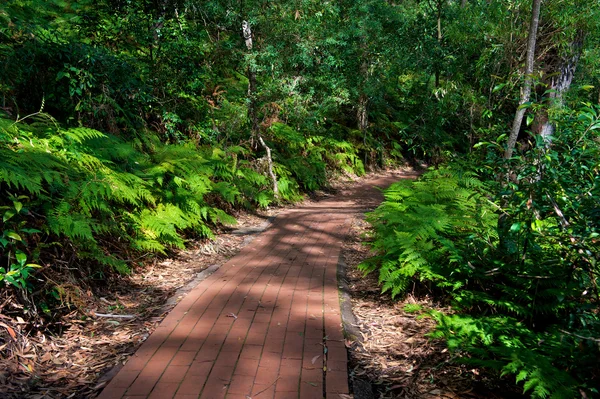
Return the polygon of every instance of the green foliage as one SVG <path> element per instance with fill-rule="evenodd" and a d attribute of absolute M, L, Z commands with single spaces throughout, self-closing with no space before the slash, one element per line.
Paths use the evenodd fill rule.
<path fill-rule="evenodd" d="M 393 296 L 401 295 L 416 281 L 420 281 L 428 290 L 449 301 L 456 312 L 450 315 L 433 312 L 439 326 L 432 336 L 445 339 L 450 349 L 461 353 L 463 361 L 497 370 L 503 375 L 512 375 L 533 398 L 573 398 L 583 391 L 590 397 L 597 397 L 600 320 L 598 309 L 600 302 L 597 289 L 598 267 L 598 207 L 597 203 L 600 150 L 596 132 L 600 127 L 597 108 L 588 106 L 576 111 L 565 110 L 556 122 L 558 126 L 550 149 L 542 140 L 522 158 L 510 160 L 510 165 L 504 164 L 500 158 L 502 147 L 495 143 L 487 143 L 489 163 L 480 172 L 494 176 L 514 174 L 507 183 L 484 184 L 471 172 L 458 165 L 427 172 L 419 181 L 397 183 L 385 191 L 386 201 L 368 217 L 376 229 L 373 246 L 380 254 L 361 266 L 366 271 L 378 270 L 383 291 L 390 291 Z"/>
<path fill-rule="evenodd" d="M 423 307 L 421 305 L 417 304 L 414 304 L 408 303 L 404 306 L 403 310 L 408 313 L 419 313 L 423 311 Z"/>
<path fill-rule="evenodd" d="M 485 196 L 485 186 L 471 173 L 456 173 L 450 168 L 430 171 L 418 182 L 404 181 L 396 183 L 384 192 L 386 201 L 375 211 L 369 215 L 368 220 L 374 225 L 376 239 L 373 246 L 381 255 L 359 266 L 366 271 L 379 270 L 379 279 L 383 286 L 383 291 L 390 291 L 393 297 L 403 294 L 415 276 L 423 282 L 433 282 L 438 286 L 458 292 L 465 287 L 475 274 L 469 259 L 465 259 L 465 254 L 476 248 L 478 253 L 472 253 L 482 258 L 487 256 L 491 245 L 497 240 L 494 230 L 497 219 L 494 209 Z M 486 244 L 482 249 L 481 243 Z"/>
<path fill-rule="evenodd" d="M 364 166 L 358 156 L 356 146 L 347 141 L 335 138 L 329 131 L 324 134 L 303 134 L 282 123 L 275 123 L 270 128 L 277 152 L 274 160 L 280 164 L 279 172 L 285 176 L 293 176 L 304 191 L 313 191 L 327 184 L 327 171 L 342 171 L 352 174 L 361 175 L 365 173 Z M 289 187 L 289 182 L 284 182 L 284 188 Z"/>
<path fill-rule="evenodd" d="M 130 269 L 124 261 L 126 253 L 114 253 L 104 246 L 107 237 L 115 237 L 135 251 L 164 253 L 172 247 L 183 248 L 186 235 L 212 237 L 211 226 L 217 223 L 234 224 L 235 220 L 216 205 L 223 203 L 235 205 L 242 201 L 254 201 L 250 195 L 265 189 L 265 181 L 249 168 L 238 168 L 233 158 L 216 149 L 200 148 L 188 143 L 166 146 L 146 135 L 144 146 L 151 147 L 152 151 L 144 152 L 137 149 L 135 144 L 87 128 L 60 129 L 50 122 L 27 126 L 2 119 L 0 123 L 1 157 L 0 164 L 0 188 L 8 202 L 1 204 L 4 212 L 1 243 L 4 248 L 3 257 L 9 265 L 5 280 L 11 282 L 18 273 L 25 281 L 31 266 L 25 263 L 24 253 L 34 251 L 36 243 L 46 235 L 70 241 L 81 256 L 115 268 L 125 273 Z M 22 231 L 35 237 L 30 243 L 22 237 Z M 244 181 L 245 193 L 239 191 L 235 184 Z"/>
<path fill-rule="evenodd" d="M 40 233 L 40 231 L 35 229 L 25 227 L 25 223 L 19 220 L 21 214 L 28 214 L 28 209 L 23 207 L 23 201 L 29 198 L 25 196 L 18 197 L 10 196 L 12 204 L 7 206 L 1 206 L 0 211 L 4 210 L 2 221 L 4 226 L 0 240 L 0 248 L 6 255 L 7 267 L 0 267 L 0 281 L 4 281 L 8 284 L 20 289 L 28 289 L 27 280 L 32 270 L 41 266 L 27 262 L 27 255 L 23 251 L 27 245 L 25 238 L 28 234 Z"/>
<path fill-rule="evenodd" d="M 464 353 L 469 353 L 472 357 L 466 357 L 461 360 L 471 365 L 486 367 L 499 370 L 502 375 L 514 375 L 516 383 L 523 383 L 523 390 L 534 398 L 572 398 L 577 396 L 579 382 L 567 370 L 576 363 L 589 365 L 591 359 L 578 346 L 578 342 L 573 337 L 559 331 L 548 330 L 543 332 L 534 331 L 515 318 L 502 316 L 473 317 L 466 315 L 447 316 L 440 313 L 433 313 L 439 324 L 437 330 L 430 335 L 434 338 L 445 338 L 450 349 Z M 586 361 L 582 363 L 580 357 L 587 357 Z"/>
<path fill-rule="evenodd" d="M 39 255 L 39 242 L 48 240 L 64 247 L 68 242 L 78 259 L 86 259 L 97 265 L 111 268 L 125 274 L 131 270 L 131 253 L 145 254 L 149 252 L 164 254 L 175 248 L 184 248 L 188 237 L 213 237 L 212 227 L 218 224 L 234 224 L 236 220 L 223 211 L 232 207 L 267 207 L 274 199 L 266 173 L 264 159 L 248 160 L 248 151 L 243 147 L 200 146 L 190 141 L 183 141 L 178 144 L 165 144 L 149 131 L 136 140 L 129 141 L 85 127 L 63 128 L 45 114 L 37 114 L 30 126 L 0 118 L 0 189 L 5 199 L 0 205 L 3 216 L 1 244 L 3 248 L 1 276 L 7 282 L 23 290 L 33 267 L 25 258 Z M 348 169 L 359 172 L 362 165 L 355 158 L 353 147 L 349 143 L 319 136 L 305 138 L 300 135 L 297 145 L 286 147 L 283 143 L 289 141 L 291 129 L 282 127 L 284 132 L 274 133 L 281 146 L 275 157 L 281 201 L 296 201 L 301 199 L 301 190 L 315 190 L 326 184 L 327 169 Z M 111 247 L 114 236 L 118 238 L 118 251 Z"/>
<path fill-rule="evenodd" d="M 41 267 L 40 265 L 27 263 L 27 255 L 20 251 L 16 251 L 14 255 L 15 263 L 11 263 L 7 271 L 4 267 L 0 267 L 0 281 L 3 281 L 20 289 L 26 289 L 27 285 L 27 280 L 32 270 Z"/>
<path fill-rule="evenodd" d="M 536 90 L 527 109 L 527 126 L 533 129 L 544 118 L 560 125 L 550 149 L 521 131 L 521 153 L 506 163 L 499 157 L 518 96 L 521 58 L 527 35 L 529 1 L 386 1 L 382 0 L 274 2 L 245 1 L 233 8 L 229 2 L 157 1 L 85 0 L 10 0 L 0 5 L 0 210 L 0 279 L 19 290 L 31 290 L 43 278 L 36 262 L 51 268 L 51 252 L 68 254 L 74 270 L 91 269 L 98 275 L 111 268 L 127 274 L 136 259 L 149 253 L 165 254 L 195 237 L 211 237 L 214 225 L 235 223 L 228 211 L 236 207 L 267 207 L 277 201 L 298 201 L 305 193 L 324 187 L 332 173 L 364 174 L 366 168 L 410 160 L 439 166 L 454 158 L 467 162 L 427 173 L 420 181 L 400 183 L 386 191 L 386 202 L 369 217 L 375 226 L 375 248 L 380 255 L 362 266 L 365 271 L 378 270 L 383 288 L 397 298 L 414 282 L 452 303 L 457 314 L 439 317 L 438 335 L 471 360 L 515 376 L 533 396 L 573 396 L 580 389 L 594 396 L 598 330 L 598 234 L 599 206 L 597 109 L 588 104 L 597 101 L 599 9 L 597 0 L 545 2 L 537 50 Z M 549 85 L 566 59 L 577 64 L 576 88 L 557 102 Z M 258 131 L 271 149 L 280 195 L 274 198 L 264 149 L 255 142 Z M 251 22 L 254 38 L 252 51 L 247 50 L 240 35 L 242 20 Z M 247 68 L 256 72 L 256 86 L 249 97 Z M 564 107 L 585 101 L 588 108 L 574 112 Z"/>

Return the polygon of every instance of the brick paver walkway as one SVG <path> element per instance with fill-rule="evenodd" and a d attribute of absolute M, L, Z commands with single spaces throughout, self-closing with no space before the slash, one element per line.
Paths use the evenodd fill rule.
<path fill-rule="evenodd" d="M 304 399 L 335 398 L 348 393 L 347 355 L 342 328 L 336 273 L 341 246 L 353 215 L 363 209 L 357 199 L 379 196 L 373 185 L 385 186 L 398 178 L 386 177 L 357 186 L 346 197 L 327 200 L 283 212 L 266 231 L 191 291 L 168 315 L 101 393 L 99 399 L 134 398 L 215 399 L 219 398 L 244 399 L 300 398 Z"/>

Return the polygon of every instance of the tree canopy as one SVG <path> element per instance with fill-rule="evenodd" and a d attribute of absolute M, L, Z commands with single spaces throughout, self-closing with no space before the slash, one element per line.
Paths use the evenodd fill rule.
<path fill-rule="evenodd" d="M 0 280 L 4 288 L 44 318 L 57 302 L 54 283 L 43 276 L 60 261 L 68 263 L 78 278 L 104 279 L 108 274 L 129 273 L 143 254 L 166 255 L 196 237 L 212 237 L 219 225 L 234 223 L 233 211 L 299 200 L 303 194 L 325 187 L 332 176 L 409 163 L 434 167 L 420 181 L 398 184 L 386 192 L 386 202 L 371 215 L 377 256 L 363 265 L 365 271 L 379 272 L 383 290 L 402 297 L 410 283 L 418 283 L 454 307 L 454 315 L 433 314 L 439 324 L 435 334 L 464 359 L 514 377 L 531 397 L 599 397 L 599 270 L 600 126 L 600 4 L 595 0 L 401 0 L 142 0 L 5 0 L 0 6 L 0 215 Z M 243 25 L 252 33 L 244 37 Z"/>

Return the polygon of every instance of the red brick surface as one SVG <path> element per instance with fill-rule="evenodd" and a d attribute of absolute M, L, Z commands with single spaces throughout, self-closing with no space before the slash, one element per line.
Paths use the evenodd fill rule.
<path fill-rule="evenodd" d="M 344 343 L 336 273 L 339 254 L 352 217 L 362 210 L 356 198 L 378 195 L 373 185 L 385 186 L 397 179 L 389 177 L 354 187 L 353 194 L 344 198 L 323 201 L 283 212 L 266 231 L 196 287 L 177 305 L 102 392 L 99 399 L 146 398 L 182 398 L 186 399 L 247 398 L 257 399 L 288 398 L 321 399 L 325 397 L 338 398 L 340 393 L 348 393 L 347 355 Z"/>

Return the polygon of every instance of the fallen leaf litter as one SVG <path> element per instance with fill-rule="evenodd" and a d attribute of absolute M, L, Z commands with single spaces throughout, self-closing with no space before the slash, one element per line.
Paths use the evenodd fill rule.
<path fill-rule="evenodd" d="M 449 353 L 443 342 L 429 339 L 427 335 L 435 328 L 435 322 L 425 314 L 427 309 L 451 311 L 447 308 L 443 308 L 430 297 L 408 295 L 403 300 L 393 301 L 389 294 L 382 294 L 375 272 L 366 276 L 356 266 L 373 254 L 364 243 L 371 227 L 362 214 L 353 219 L 350 233 L 344 243 L 342 251 L 348 279 L 353 312 L 362 338 L 362 342 L 347 340 L 346 345 L 349 351 L 349 373 L 351 381 L 361 380 L 370 383 L 377 399 L 426 399 L 441 398 L 454 399 L 458 398 L 497 399 L 519 398 L 523 397 L 512 381 L 498 379 L 486 372 L 453 362 L 456 356 Z M 361 198 L 365 210 L 373 209 L 378 203 L 369 198 Z"/>

